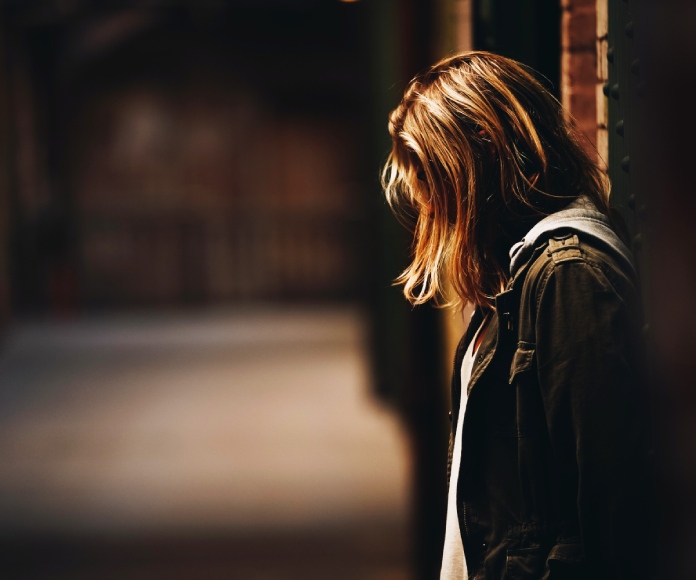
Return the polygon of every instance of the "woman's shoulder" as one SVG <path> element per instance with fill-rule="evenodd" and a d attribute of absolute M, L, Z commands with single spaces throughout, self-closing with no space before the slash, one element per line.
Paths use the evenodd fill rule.
<path fill-rule="evenodd" d="M 563 287 L 580 289 L 585 288 L 587 292 L 604 290 L 608 290 L 619 299 L 638 302 L 639 286 L 637 274 L 631 255 L 627 253 L 626 248 L 618 249 L 605 241 L 578 231 L 569 230 L 555 233 L 546 240 L 531 262 L 525 277 L 522 289 L 522 298 L 537 306 L 551 281 L 553 288 Z"/>

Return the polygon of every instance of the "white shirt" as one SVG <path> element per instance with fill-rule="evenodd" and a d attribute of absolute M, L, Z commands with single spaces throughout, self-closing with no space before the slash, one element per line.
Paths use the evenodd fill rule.
<path fill-rule="evenodd" d="M 468 347 L 461 366 L 461 397 L 454 443 L 448 497 L 445 538 L 440 580 L 467 580 L 468 576 L 459 524 L 457 508 L 457 486 L 461 462 L 462 434 L 463 422 L 467 400 L 467 389 L 470 378 L 476 352 L 475 347 L 481 328 L 479 328 Z"/>

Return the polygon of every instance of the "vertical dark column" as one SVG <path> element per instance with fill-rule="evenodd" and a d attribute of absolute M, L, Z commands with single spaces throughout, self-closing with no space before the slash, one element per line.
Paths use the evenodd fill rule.
<path fill-rule="evenodd" d="M 644 147 L 649 113 L 647 100 L 648 74 L 646 63 L 650 42 L 652 24 L 647 13 L 647 3 L 643 0 L 608 0 L 608 47 L 607 54 L 609 78 L 603 90 L 608 99 L 609 175 L 611 182 L 611 203 L 621 214 L 629 230 L 630 244 L 638 262 L 646 298 L 650 292 L 649 260 L 646 253 L 649 235 L 647 221 L 649 216 L 650 194 L 649 187 L 652 153 Z"/>
<path fill-rule="evenodd" d="M 9 237 L 10 215 L 9 193 L 10 183 L 9 175 L 10 171 L 10 154 L 9 131 L 10 118 L 9 101 L 9 92 L 10 88 L 7 63 L 7 46 L 6 23 L 5 15 L 0 10 L 0 333 L 3 332 L 10 316 L 10 282 L 9 259 Z"/>
<path fill-rule="evenodd" d="M 635 14 L 635 6 L 625 0 L 609 0 L 609 22 L 608 43 L 609 79 L 604 89 L 609 105 L 608 113 L 609 127 L 609 175 L 612 184 L 611 195 L 612 204 L 619 210 L 632 233 L 636 230 L 635 210 L 636 190 L 631 175 L 636 164 L 632 163 L 631 152 L 635 145 L 634 134 L 638 117 L 632 109 L 636 87 L 631 69 L 632 63 L 638 62 L 634 47 L 634 36 L 641 33 L 636 30 Z"/>
<path fill-rule="evenodd" d="M 446 461 L 447 439 L 446 406 L 444 399 L 442 359 L 441 355 L 442 341 L 441 317 L 434 307 L 428 304 L 414 309 L 410 314 L 409 342 L 407 348 L 410 384 L 401 405 L 411 434 L 414 466 L 413 494 L 414 508 L 414 530 L 416 579 L 438 579 L 441 561 L 446 507 Z M 410 48 L 401 64 L 401 75 L 404 81 L 434 63 L 440 55 L 435 55 L 435 3 L 425 0 L 402 0 L 401 46 Z"/>
<path fill-rule="evenodd" d="M 473 28 L 474 48 L 494 52 L 517 60 L 532 67 L 546 77 L 550 83 L 550 88 L 557 97 L 560 93 L 560 22 L 561 14 L 559 0 L 474 0 Z"/>
<path fill-rule="evenodd" d="M 4 6 L 1 13 L 5 20 L 3 34 L 8 87 L 7 105 L 10 112 L 7 126 L 8 152 L 9 205 L 11 216 L 9 223 L 10 237 L 10 269 L 13 308 L 23 312 L 50 314 L 72 313 L 75 308 L 75 281 L 70 265 L 70 229 L 69 212 L 61 191 L 59 176 L 59 154 L 64 144 L 55 138 L 55 65 L 59 48 L 54 28 L 35 28 L 23 17 L 16 5 Z"/>
<path fill-rule="evenodd" d="M 415 578 L 425 580 L 438 578 L 441 560 L 446 506 L 446 474 L 447 424 L 441 363 L 441 332 L 439 312 L 429 305 L 410 309 L 399 289 L 392 286 L 392 281 L 407 264 L 410 236 L 398 223 L 387 207 L 380 193 L 376 189 L 375 236 L 377 250 L 373 259 L 373 273 L 376 284 L 372 297 L 373 347 L 378 390 L 396 406 L 407 428 L 412 456 L 413 551 Z M 434 62 L 434 6 L 426 0 L 387 0 L 373 4 L 372 12 L 374 68 L 372 72 L 374 93 L 375 160 L 382 164 L 390 147 L 387 131 L 388 114 L 398 103 L 408 80 L 418 72 Z"/>
<path fill-rule="evenodd" d="M 696 290 L 696 261 L 692 252 L 696 244 L 696 196 L 693 192 L 696 121 L 693 104 L 696 85 L 692 72 L 696 66 L 696 5 L 689 0 L 609 0 L 609 18 L 610 78 L 606 88 L 610 104 L 610 167 L 613 184 L 612 197 L 632 228 L 633 246 L 640 259 L 649 324 L 646 328 L 652 363 L 652 391 L 656 421 L 656 457 L 661 515 L 661 554 L 658 577 L 679 580 L 692 579 L 696 574 L 696 462 L 693 451 L 696 446 L 696 399 L 694 387 L 696 372 L 696 310 L 693 303 Z"/>
<path fill-rule="evenodd" d="M 636 163 L 630 161 L 632 192 L 637 181 L 644 190 L 646 199 L 636 198 L 638 211 L 647 217 L 649 237 L 643 245 L 648 254 L 650 295 L 648 300 L 650 319 L 650 341 L 656 364 L 653 383 L 653 394 L 658 412 L 657 458 L 659 470 L 663 547 L 659 578 L 686 580 L 696 577 L 696 402 L 696 311 L 694 299 L 696 295 L 696 195 L 694 191 L 694 166 L 696 119 L 693 100 L 696 90 L 696 4 L 691 0 L 641 1 L 634 38 L 643 48 L 638 67 L 648 107 L 641 119 L 645 130 L 640 133 L 640 151 L 642 158 Z M 643 35 L 649 36 L 647 44 L 643 42 Z"/>

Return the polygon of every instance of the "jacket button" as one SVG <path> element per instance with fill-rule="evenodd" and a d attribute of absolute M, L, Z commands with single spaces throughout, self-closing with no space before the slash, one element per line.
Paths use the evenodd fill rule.
<path fill-rule="evenodd" d="M 452 422 L 452 420 L 453 416 L 451 411 L 449 412 L 448 413 L 448 417 L 450 422 Z"/>

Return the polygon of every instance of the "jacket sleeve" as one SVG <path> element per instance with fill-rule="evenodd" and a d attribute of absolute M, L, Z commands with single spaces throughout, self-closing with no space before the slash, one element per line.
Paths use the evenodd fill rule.
<path fill-rule="evenodd" d="M 563 471 L 577 486 L 577 510 L 586 562 L 593 572 L 592 578 L 649 578 L 650 540 L 653 531 L 651 473 L 648 467 L 649 427 L 645 394 L 639 369 L 639 302 L 632 284 L 623 284 L 615 287 L 599 267 L 582 259 L 554 263 L 538 287 L 536 329 L 537 368 L 552 450 Z"/>

